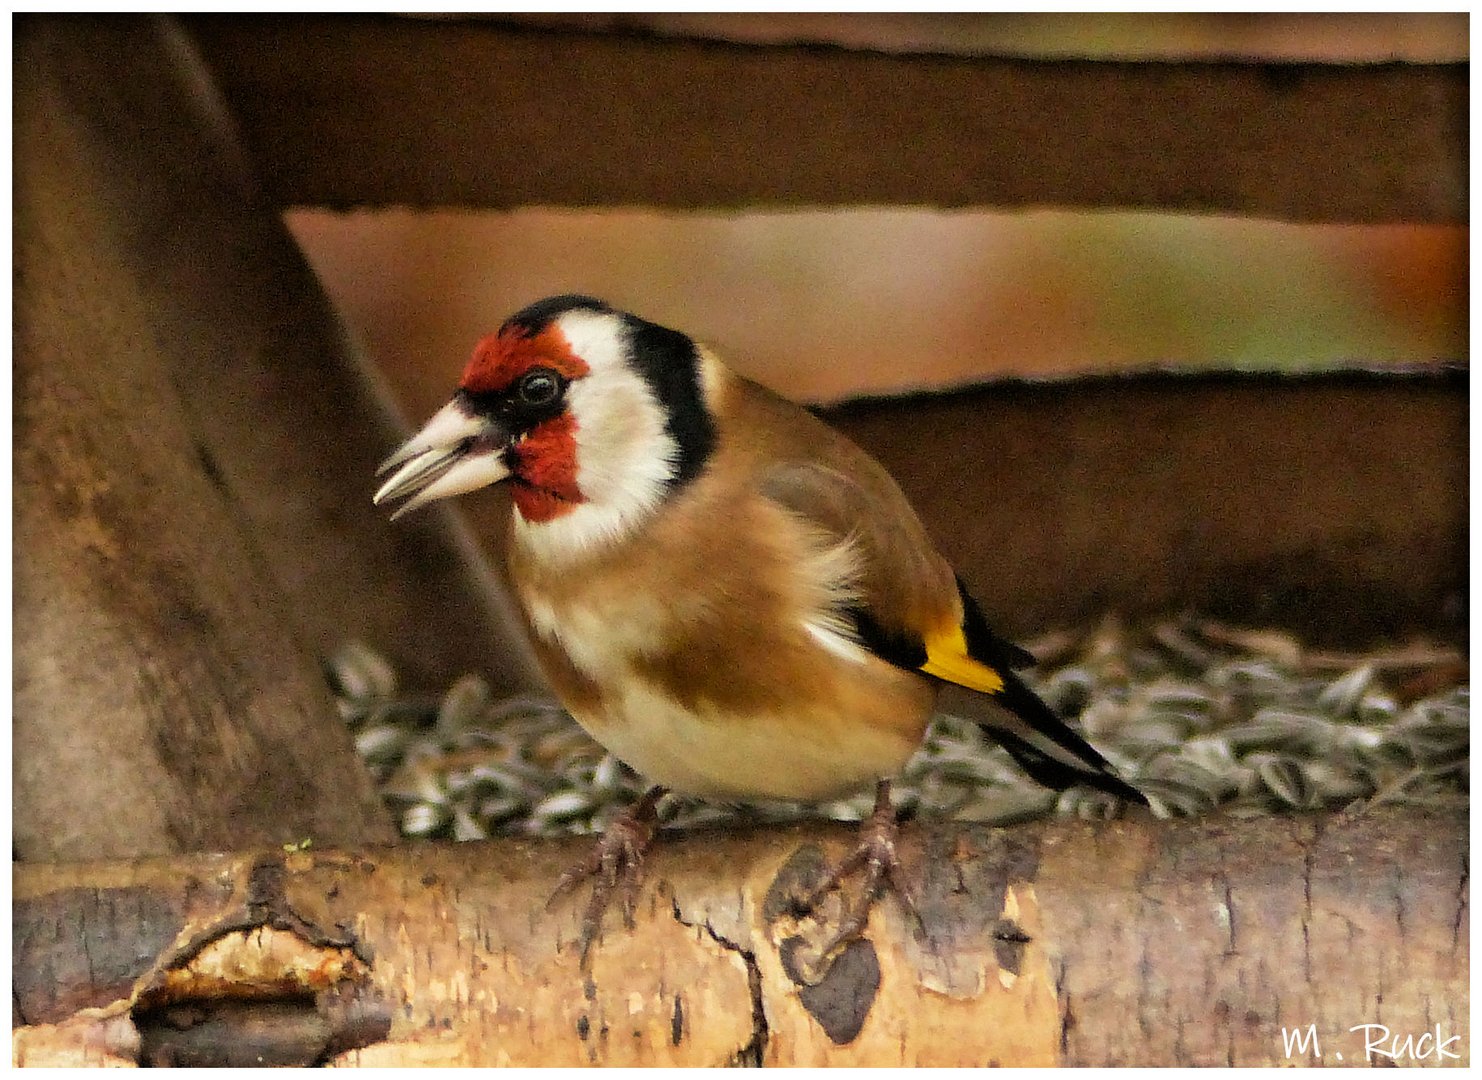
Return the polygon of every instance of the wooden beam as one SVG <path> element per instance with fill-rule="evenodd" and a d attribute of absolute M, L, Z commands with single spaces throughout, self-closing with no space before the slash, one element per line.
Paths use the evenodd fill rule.
<path fill-rule="evenodd" d="M 1467 574 L 1467 372 L 1454 368 L 1419 372 L 1345 372 L 1298 376 L 1243 374 L 1149 374 L 1045 383 L 1005 382 L 960 392 L 861 401 L 824 410 L 823 417 L 873 453 L 897 479 L 946 553 L 1002 630 L 1019 635 L 1096 617 L 1108 609 L 1136 615 L 1190 609 L 1250 624 L 1282 626 L 1313 642 L 1362 646 L 1415 631 L 1460 641 L 1465 637 Z"/>
<path fill-rule="evenodd" d="M 257 200 L 237 148 L 177 28 L 162 20 L 23 17 L 17 21 L 15 75 L 15 441 L 14 852 L 28 860 L 121 857 L 318 838 L 353 845 L 396 835 L 325 686 L 321 658 L 352 636 L 402 658 L 429 689 L 476 668 L 509 691 L 538 684 L 492 582 L 445 514 L 393 530 L 369 500 L 376 462 L 402 434 L 358 362 L 277 213 Z"/>
<path fill-rule="evenodd" d="M 1468 65 L 1065 61 L 878 53 L 808 45 L 757 46 L 629 33 L 594 33 L 477 21 L 328 16 L 193 16 L 184 21 L 205 55 L 272 197 L 282 205 L 589 206 L 645 205 L 683 209 L 883 205 L 1110 208 L 1252 215 L 1304 222 L 1467 221 Z"/>

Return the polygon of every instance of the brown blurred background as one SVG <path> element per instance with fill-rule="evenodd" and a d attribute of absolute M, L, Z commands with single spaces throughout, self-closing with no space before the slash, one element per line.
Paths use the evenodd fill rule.
<path fill-rule="evenodd" d="M 290 211 L 286 219 L 361 345 L 382 368 L 411 420 L 422 418 L 444 399 L 474 341 L 518 307 L 552 292 L 583 291 L 709 340 L 743 370 L 791 397 L 814 401 L 969 383 L 1003 375 L 1041 376 L 1159 366 L 1290 370 L 1463 359 L 1467 348 L 1467 228 L 1438 225 L 1337 226 L 1167 214 L 1041 211 L 1006 213 L 893 208 L 751 213 L 672 213 L 643 210 L 408 211 L 390 208 L 344 214 L 319 209 Z M 593 29 L 639 29 L 751 41 L 822 41 L 860 48 L 1055 57 L 1301 59 L 1356 62 L 1457 60 L 1467 56 L 1467 15 L 776 15 L 524 16 L 528 21 Z"/>

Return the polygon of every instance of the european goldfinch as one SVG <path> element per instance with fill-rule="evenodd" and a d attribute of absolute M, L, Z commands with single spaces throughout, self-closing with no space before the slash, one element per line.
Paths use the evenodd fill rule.
<path fill-rule="evenodd" d="M 890 476 L 870 456 L 811 414 L 737 374 L 690 337 L 582 296 L 559 296 L 527 306 L 477 345 L 451 401 L 384 463 L 376 503 L 406 498 L 398 512 L 506 480 L 513 491 L 507 568 L 539 662 L 564 706 L 595 739 L 655 786 L 603 837 L 591 859 L 563 878 L 558 893 L 589 873 L 597 877 L 584 924 L 584 953 L 596 933 L 611 889 L 625 875 L 631 889 L 664 792 L 717 799 L 831 799 L 876 783 L 877 803 L 858 851 L 827 877 L 812 899 L 858 868 L 869 875 L 864 894 L 833 939 L 835 945 L 862 930 L 877 886 L 888 880 L 910 907 L 911 891 L 895 860 L 888 781 L 917 749 L 940 694 L 948 711 L 975 719 L 1035 780 L 1058 789 L 1082 782 L 1132 801 L 1146 801 L 1014 674 L 1034 661 L 1027 652 L 995 635 Z"/>

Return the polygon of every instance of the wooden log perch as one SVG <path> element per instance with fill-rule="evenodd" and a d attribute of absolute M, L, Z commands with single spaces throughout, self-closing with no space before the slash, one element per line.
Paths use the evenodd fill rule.
<path fill-rule="evenodd" d="M 650 859 L 633 930 L 613 914 L 585 972 L 575 947 L 580 896 L 542 910 L 558 874 L 590 841 L 502 841 L 342 852 L 279 851 L 74 865 L 17 865 L 14 869 L 14 1059 L 17 1064 L 330 1063 L 345 1065 L 1269 1065 L 1289 1060 L 1282 1030 L 1312 1030 L 1317 1039 L 1291 1061 L 1364 1064 L 1365 1024 L 1383 1024 L 1398 1038 L 1429 1032 L 1466 1063 L 1469 890 L 1464 816 L 1371 814 L 1248 821 L 1055 823 L 1004 830 L 965 825 L 907 826 L 902 851 L 919 889 L 923 927 L 914 934 L 894 899 L 877 905 L 866 938 L 851 945 L 818 977 L 811 952 L 841 908 L 803 919 L 792 901 L 851 838 L 837 826 L 663 836 Z"/>

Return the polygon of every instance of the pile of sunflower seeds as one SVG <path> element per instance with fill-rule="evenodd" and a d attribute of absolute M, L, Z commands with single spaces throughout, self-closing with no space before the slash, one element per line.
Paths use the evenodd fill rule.
<path fill-rule="evenodd" d="M 1378 804 L 1465 805 L 1468 797 L 1469 690 L 1466 661 L 1456 649 L 1417 644 L 1367 656 L 1314 652 L 1280 631 L 1248 631 L 1185 615 L 1129 629 L 1113 616 L 1084 631 L 1058 633 L 1027 644 L 1041 664 L 1024 675 L 1051 706 L 1074 723 L 1125 777 L 1148 796 L 1153 814 L 1163 819 L 1219 812 L 1243 816 Z M 498 834 L 546 835 L 598 832 L 641 793 L 643 782 L 593 741 L 551 699 L 523 698 L 496 701 L 480 676 L 464 676 L 438 699 L 399 694 L 393 667 L 366 646 L 350 642 L 326 662 L 327 674 L 360 753 L 407 837 L 470 840 Z M 893 788 L 897 809 L 930 817 L 1006 824 L 1055 815 L 1103 818 L 1121 813 L 1119 800 L 1082 787 L 1059 794 L 1037 786 L 969 722 L 940 715 Z M 727 805 L 667 798 L 660 809 L 666 826 L 678 828 L 741 822 L 785 822 L 807 817 L 857 821 L 871 812 L 872 791 L 848 799 L 814 806 L 772 801 Z"/>

